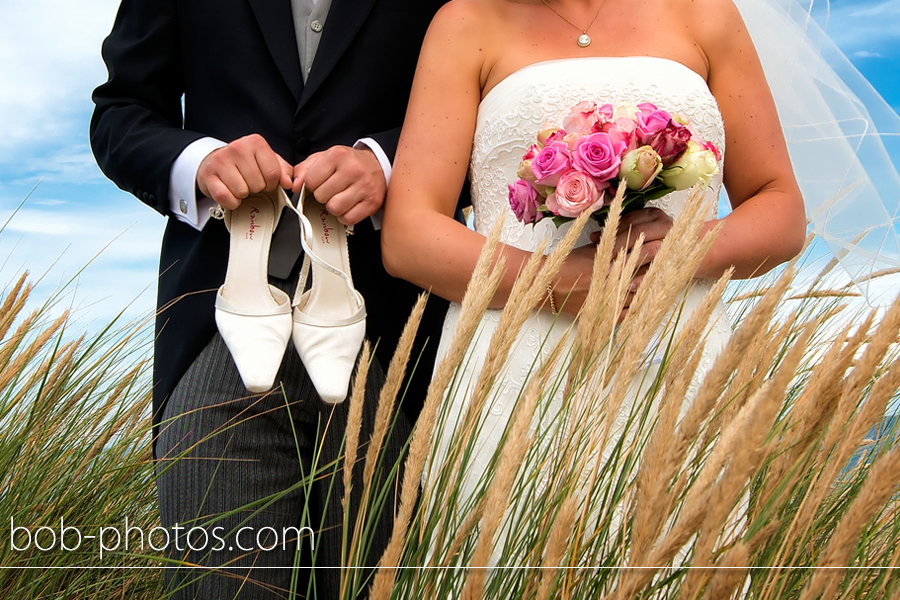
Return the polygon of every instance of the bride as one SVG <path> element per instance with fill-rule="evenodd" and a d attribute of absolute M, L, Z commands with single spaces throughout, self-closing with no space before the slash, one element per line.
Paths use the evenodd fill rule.
<path fill-rule="evenodd" d="M 584 101 L 613 105 L 650 103 L 674 115 L 684 115 L 700 138 L 713 142 L 726 158 L 705 192 L 714 201 L 724 185 L 733 211 L 717 219 L 713 202 L 704 231 L 720 226 L 720 232 L 694 275 L 696 280 L 684 303 L 689 312 L 719 276 L 732 267 L 736 278 L 759 276 L 799 253 L 806 225 L 803 204 L 774 105 L 760 62 L 740 15 L 730 0 L 453 0 L 438 13 L 426 36 L 390 183 L 382 233 L 383 255 L 388 271 L 453 302 L 460 303 L 488 233 L 499 219 L 503 223 L 498 254 L 506 258 L 502 278 L 455 388 L 463 391 L 477 374 L 490 337 L 518 273 L 543 238 L 557 244 L 567 229 L 545 221 L 532 227 L 517 222 L 509 206 L 507 186 L 516 180 L 518 164 L 541 128 L 561 122 L 575 105 Z M 479 485 L 523 385 L 523 380 L 540 352 L 536 340 L 563 336 L 586 299 L 595 253 L 590 226 L 551 284 L 547 305 L 529 318 L 491 400 L 462 487 L 462 503 Z M 677 191 L 623 217 L 615 244 L 628 250 L 639 232 L 646 239 L 625 305 L 626 309 L 689 194 Z M 474 232 L 452 218 L 466 176 L 471 181 Z M 727 341 L 729 330 L 721 311 L 706 344 L 712 354 Z M 458 305 L 450 307 L 438 356 L 444 355 L 460 311 Z M 450 422 L 464 410 L 469 396 L 461 392 L 447 397 Z M 436 437 L 435 462 L 440 465 L 452 434 L 452 427 Z M 560 307 L 560 316 L 551 313 L 549 306 Z"/>
<path fill-rule="evenodd" d="M 486 234 L 497 217 L 509 219 L 509 236 L 524 236 L 528 229 L 511 221 L 506 186 L 515 180 L 515 168 L 540 127 L 547 122 L 559 123 L 576 102 L 653 102 L 661 108 L 706 117 L 717 108 L 725 127 L 727 163 L 743 167 L 722 169 L 733 211 L 722 220 L 723 230 L 696 277 L 715 278 L 733 264 L 737 278 L 759 275 L 796 254 L 802 245 L 805 226 L 804 210 L 769 89 L 754 49 L 737 10 L 729 0 L 670 1 L 568 0 L 477 1 L 455 0 L 438 13 L 427 34 L 394 167 L 383 233 L 385 262 L 392 272 L 452 301 L 460 301 Z M 569 297 L 564 312 L 576 314 L 588 284 L 583 275 L 590 273 L 593 248 L 576 251 L 553 288 L 558 299 Z M 649 240 L 661 240 L 671 223 L 660 210 L 633 212 L 624 222 Z M 452 219 L 458 196 L 471 159 L 476 232 L 470 231 Z M 509 266 L 494 304 L 501 306 L 528 251 L 511 243 L 502 250 Z M 480 164 L 473 152 L 501 154 L 491 165 Z M 499 174 L 481 170 L 511 168 L 502 181 L 488 181 Z M 592 41 L 586 48 L 578 45 L 583 26 Z M 501 118 L 513 123 L 515 131 L 499 132 Z M 711 92 L 703 107 L 690 105 Z"/>

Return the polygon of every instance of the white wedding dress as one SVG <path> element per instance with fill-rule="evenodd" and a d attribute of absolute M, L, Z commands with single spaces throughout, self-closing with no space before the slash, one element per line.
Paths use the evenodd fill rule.
<path fill-rule="evenodd" d="M 724 126 L 715 100 L 702 77 L 679 62 L 653 57 L 597 57 L 553 60 L 529 65 L 503 79 L 480 103 L 469 171 L 475 230 L 487 236 L 498 219 L 503 221 L 500 242 L 533 252 L 541 240 L 549 237 L 552 246 L 562 238 L 566 230 L 546 220 L 533 227 L 519 223 L 509 207 L 507 186 L 516 179 L 517 166 L 539 130 L 548 125 L 560 125 L 573 106 L 584 100 L 611 104 L 652 102 L 660 109 L 687 116 L 697 134 L 725 151 Z M 577 322 L 569 332 L 572 321 L 563 315 L 555 317 L 547 310 L 535 312 L 523 327 L 506 368 L 483 415 L 483 422 L 475 452 L 467 466 L 461 505 L 476 487 L 485 472 L 528 377 L 560 337 L 577 335 Z M 451 394 L 445 399 L 443 432 L 435 434 L 432 462 L 425 478 L 426 493 L 436 470 L 444 464 L 447 448 L 454 434 L 453 426 L 469 401 L 468 387 L 475 382 L 492 334 L 499 322 L 500 310 L 487 310 Z M 718 350 L 725 344 L 731 332 L 721 304 L 714 318 L 699 371 L 705 374 Z M 460 305 L 452 303 L 446 318 L 438 353 L 437 365 L 447 352 L 459 315 Z M 678 191 L 652 203 L 674 216 L 680 211 L 689 193 Z M 687 294 L 685 310 L 690 311 L 709 289 L 711 282 L 699 281 Z M 706 191 L 715 200 L 721 185 L 721 169 Z M 598 227 L 591 222 L 578 245 L 588 242 L 587 235 Z M 709 217 L 714 219 L 714 202 Z"/>

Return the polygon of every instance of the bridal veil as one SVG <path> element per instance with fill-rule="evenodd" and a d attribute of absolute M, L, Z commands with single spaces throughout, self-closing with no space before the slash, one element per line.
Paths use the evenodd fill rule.
<path fill-rule="evenodd" d="M 891 301 L 897 290 L 888 278 L 873 278 L 872 275 L 900 268 L 900 242 L 896 226 L 900 223 L 900 180 L 897 165 L 900 160 L 900 118 L 825 33 L 830 11 L 826 0 L 734 0 L 755 43 L 776 103 L 796 175 L 802 191 L 812 229 L 825 243 L 869 302 L 878 305 Z"/>

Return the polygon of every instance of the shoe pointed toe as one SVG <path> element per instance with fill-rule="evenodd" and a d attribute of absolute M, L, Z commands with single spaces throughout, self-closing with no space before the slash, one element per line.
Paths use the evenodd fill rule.
<path fill-rule="evenodd" d="M 323 324 L 295 309 L 293 319 L 292 338 L 295 348 L 302 359 L 305 367 L 316 390 L 323 401 L 328 404 L 337 404 L 343 402 L 348 394 L 349 384 L 365 334 L 365 314 L 363 310 L 354 322 L 338 324 Z"/>
<path fill-rule="evenodd" d="M 272 292 L 278 304 L 274 312 L 255 313 L 250 311 L 234 309 L 224 298 L 221 289 L 217 299 L 215 317 L 218 329 L 229 350 L 238 371 L 247 390 L 252 393 L 262 393 L 272 388 L 283 358 L 291 332 L 290 301 L 286 294 L 272 287 Z"/>

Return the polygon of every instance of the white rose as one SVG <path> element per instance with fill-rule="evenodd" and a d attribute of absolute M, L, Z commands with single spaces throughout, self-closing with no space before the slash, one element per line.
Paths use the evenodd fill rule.
<path fill-rule="evenodd" d="M 619 179 L 624 181 L 628 189 L 637 190 L 643 190 L 651 183 L 662 170 L 662 161 L 658 153 L 649 146 L 642 146 L 625 154 L 622 160 L 619 171 Z"/>
<path fill-rule="evenodd" d="M 660 178 L 666 186 L 678 190 L 686 190 L 697 184 L 706 184 L 718 171 L 718 164 L 713 153 L 693 140 L 689 140 L 687 149 L 679 159 L 659 174 Z"/>

